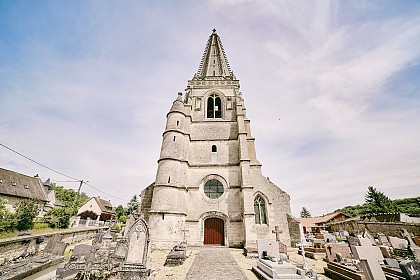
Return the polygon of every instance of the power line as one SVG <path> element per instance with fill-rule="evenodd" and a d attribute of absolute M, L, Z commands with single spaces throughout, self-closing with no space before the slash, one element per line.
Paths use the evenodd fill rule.
<path fill-rule="evenodd" d="M 81 180 L 65 174 L 61 172 L 55 170 L 30 158 L 16 151 L 5 145 L 0 143 L 0 147 L 1 146 L 11 151 L 28 160 L 45 168 L 51 171 L 73 180 L 75 181 L 54 181 L 57 182 L 80 182 L 104 194 L 117 199 L 127 202 L 128 200 L 117 197 L 103 191 L 89 184 L 85 181 Z"/>
<path fill-rule="evenodd" d="M 81 181 L 80 179 L 77 179 L 73 177 L 67 175 L 55 170 L 44 165 L 22 154 L 8 147 L 3 144 L 0 143 L 0 146 L 2 146 L 7 149 L 29 160 L 49 170 L 66 177 L 74 180 Z"/>
<path fill-rule="evenodd" d="M 93 186 L 92 185 L 85 182 L 82 182 L 86 185 L 96 190 L 105 194 L 109 196 L 123 201 L 128 202 L 128 200 L 127 199 L 123 199 L 107 193 L 102 191 L 99 189 Z"/>

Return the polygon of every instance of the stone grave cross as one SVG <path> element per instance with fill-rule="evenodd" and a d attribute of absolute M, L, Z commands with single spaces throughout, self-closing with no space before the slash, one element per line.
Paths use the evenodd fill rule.
<path fill-rule="evenodd" d="M 383 263 L 383 257 L 379 247 L 372 246 L 370 239 L 366 238 L 359 238 L 361 246 L 353 246 L 355 255 L 360 261 L 362 266 L 363 271 L 367 279 L 368 280 L 386 280 L 384 273 L 380 265 L 381 260 Z"/>
<path fill-rule="evenodd" d="M 276 236 L 276 241 L 279 242 L 280 240 L 280 235 L 282 232 L 282 230 L 277 226 L 276 225 L 274 230 L 272 230 L 272 234 L 273 232 Z"/>
<path fill-rule="evenodd" d="M 190 231 L 189 230 L 185 228 L 181 229 L 181 232 L 183 232 L 183 241 L 186 241 L 186 232 Z"/>

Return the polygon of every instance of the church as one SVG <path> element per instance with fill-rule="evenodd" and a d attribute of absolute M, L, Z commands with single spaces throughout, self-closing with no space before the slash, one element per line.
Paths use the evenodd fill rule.
<path fill-rule="evenodd" d="M 244 102 L 239 83 L 230 67 L 220 38 L 214 29 L 208 40 L 198 71 L 188 83 L 184 96 L 180 92 L 166 116 L 167 120 L 163 137 L 155 182 L 142 191 L 140 210 L 150 229 L 150 241 L 152 248 L 170 248 L 186 240 L 189 246 L 213 245 L 244 248 L 250 251 L 256 250 L 257 239 L 278 240 L 289 247 L 298 241 L 298 221 L 291 216 L 290 196 L 262 174 L 261 165 L 256 156 L 256 151 Z"/>

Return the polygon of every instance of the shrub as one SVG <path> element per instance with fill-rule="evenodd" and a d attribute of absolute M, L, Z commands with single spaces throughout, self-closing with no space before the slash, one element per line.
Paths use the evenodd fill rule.
<path fill-rule="evenodd" d="M 23 230 L 32 229 L 34 225 L 34 218 L 38 215 L 40 208 L 39 202 L 35 200 L 26 200 L 24 201 L 20 201 L 16 206 L 16 214 L 17 222 L 16 229 L 19 230 Z"/>
<path fill-rule="evenodd" d="M 65 208 L 56 208 L 47 212 L 44 219 L 48 224 L 51 228 L 60 228 L 65 229 L 63 228 L 68 228 L 70 224 L 70 211 L 69 211 Z"/>
<path fill-rule="evenodd" d="M 123 223 L 126 223 L 127 217 L 124 215 L 123 215 L 119 217 L 119 221 Z"/>

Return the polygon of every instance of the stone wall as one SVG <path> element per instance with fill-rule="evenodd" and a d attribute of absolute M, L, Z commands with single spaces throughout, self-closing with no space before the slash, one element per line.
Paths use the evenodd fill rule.
<path fill-rule="evenodd" d="M 400 233 L 402 228 L 405 228 L 407 231 L 415 236 L 420 236 L 420 224 L 416 223 L 390 222 L 371 222 L 354 220 L 350 220 L 350 221 L 331 224 L 329 229 L 332 231 L 346 230 L 351 234 L 363 233 L 366 230 L 375 237 L 379 233 L 383 233 L 389 236 L 395 236 L 400 237 L 401 235 Z"/>
<path fill-rule="evenodd" d="M 301 239 L 300 234 L 300 228 L 299 226 L 300 222 L 295 218 L 289 214 L 287 214 L 287 218 L 289 229 L 290 236 L 291 242 L 291 246 L 294 247 L 295 247 L 296 244 L 300 242 Z"/>
<path fill-rule="evenodd" d="M 25 249 L 29 254 L 34 254 L 42 252 L 45 248 L 47 244 L 49 239 L 56 234 L 62 234 L 63 236 L 62 241 L 68 244 L 73 244 L 81 242 L 85 240 L 91 240 L 96 236 L 97 228 L 91 228 L 87 229 L 70 229 L 62 232 L 56 233 L 49 233 L 9 238 L 5 238 L 0 240 L 0 265 L 6 262 L 15 258 L 19 257 Z M 38 245 L 36 241 L 43 236 L 45 240 Z"/>

